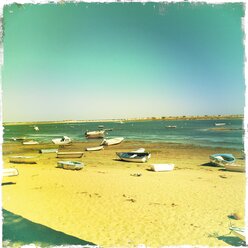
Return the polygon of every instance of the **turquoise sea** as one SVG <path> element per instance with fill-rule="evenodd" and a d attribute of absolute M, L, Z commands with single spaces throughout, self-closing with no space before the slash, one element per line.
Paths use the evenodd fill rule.
<path fill-rule="evenodd" d="M 51 143 L 52 139 L 66 135 L 75 141 L 86 141 L 84 134 L 86 130 L 99 130 L 99 126 L 104 126 L 104 129 L 112 129 L 112 131 L 107 131 L 106 137 L 117 137 L 121 136 L 130 141 L 134 140 L 138 141 L 157 142 L 180 143 L 201 146 L 213 147 L 232 148 L 242 150 L 244 146 L 244 140 L 243 119 L 229 119 L 225 120 L 179 120 L 143 121 L 113 122 L 93 122 L 50 124 L 38 124 L 39 131 L 34 131 L 34 125 L 9 125 L 4 127 L 4 142 L 13 142 L 12 137 L 27 137 L 25 138 L 35 140 L 41 143 Z M 215 123 L 225 123 L 225 126 L 215 126 Z M 168 128 L 168 126 L 176 126 L 176 128 Z"/>

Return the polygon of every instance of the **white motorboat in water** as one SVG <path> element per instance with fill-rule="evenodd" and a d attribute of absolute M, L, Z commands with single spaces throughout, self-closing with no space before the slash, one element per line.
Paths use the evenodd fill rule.
<path fill-rule="evenodd" d="M 80 162 L 74 161 L 58 161 L 57 164 L 56 168 L 61 168 L 71 170 L 81 170 L 84 166 L 84 164 Z"/>
<path fill-rule="evenodd" d="M 227 124 L 225 123 L 215 123 L 215 126 L 225 126 Z"/>
<path fill-rule="evenodd" d="M 54 144 L 61 145 L 68 144 L 72 142 L 70 138 L 67 136 L 63 136 L 62 138 L 58 138 L 52 139 L 52 141 Z"/>
<path fill-rule="evenodd" d="M 124 139 L 123 137 L 116 137 L 118 138 L 107 139 L 103 139 L 102 143 L 99 145 L 104 145 L 108 146 L 112 145 L 116 145 L 122 142 Z"/>

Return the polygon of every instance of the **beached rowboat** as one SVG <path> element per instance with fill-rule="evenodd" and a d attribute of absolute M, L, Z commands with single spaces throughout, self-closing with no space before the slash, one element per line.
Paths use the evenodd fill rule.
<path fill-rule="evenodd" d="M 81 170 L 83 168 L 84 164 L 80 162 L 72 161 L 58 161 L 57 164 L 56 168 L 61 168 L 71 170 Z"/>
<path fill-rule="evenodd" d="M 119 158 L 124 161 L 131 162 L 143 163 L 148 161 L 151 156 L 151 154 L 147 152 L 142 152 L 144 153 L 138 152 L 139 153 L 135 152 L 118 152 L 116 153 Z"/>
<path fill-rule="evenodd" d="M 52 139 L 52 142 L 55 144 L 61 145 L 68 144 L 72 142 L 70 138 L 68 136 L 64 136 L 61 138 Z"/>
<path fill-rule="evenodd" d="M 156 172 L 168 171 L 172 171 L 174 168 L 174 164 L 151 164 L 151 170 L 155 171 Z"/>
<path fill-rule="evenodd" d="M 19 173 L 17 169 L 15 168 L 3 168 L 3 169 L 2 173 L 4 177 L 16 176 L 20 174 Z"/>
<path fill-rule="evenodd" d="M 107 139 L 103 139 L 102 143 L 99 145 L 108 145 L 106 146 L 115 145 L 120 143 L 125 139 L 122 137 L 116 137 L 118 138 Z"/>
<path fill-rule="evenodd" d="M 215 126 L 222 126 L 226 125 L 226 123 L 215 123 Z"/>
<path fill-rule="evenodd" d="M 83 156 L 83 152 L 81 151 L 58 151 L 57 154 L 57 158 L 81 158 Z"/>
<path fill-rule="evenodd" d="M 215 165 L 218 166 L 223 166 L 232 164 L 236 161 L 235 157 L 231 154 L 212 154 L 214 155 L 210 155 L 210 162 Z"/>
<path fill-rule="evenodd" d="M 55 153 L 59 150 L 57 149 L 42 149 L 41 148 L 40 153 Z"/>
<path fill-rule="evenodd" d="M 14 163 L 21 163 L 32 164 L 36 164 L 36 158 L 38 157 L 32 156 L 13 156 L 9 157 L 9 162 Z"/>
<path fill-rule="evenodd" d="M 86 151 L 98 151 L 104 149 L 104 147 L 102 146 L 98 146 L 96 147 L 92 147 L 86 148 Z"/>

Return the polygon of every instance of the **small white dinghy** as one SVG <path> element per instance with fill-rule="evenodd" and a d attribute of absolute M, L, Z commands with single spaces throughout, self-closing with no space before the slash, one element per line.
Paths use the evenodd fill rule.
<path fill-rule="evenodd" d="M 3 177 L 18 176 L 19 174 L 18 170 L 15 168 L 3 168 L 2 173 Z"/>
<path fill-rule="evenodd" d="M 41 148 L 40 153 L 44 153 L 42 154 L 47 153 L 55 153 L 59 150 L 57 149 L 42 149 Z"/>
<path fill-rule="evenodd" d="M 58 161 L 57 164 L 56 168 L 61 168 L 71 170 L 81 170 L 83 168 L 84 164 L 80 162 L 74 161 Z"/>
<path fill-rule="evenodd" d="M 140 148 L 138 149 L 130 152 L 137 153 L 144 153 L 145 152 L 145 148 Z"/>
<path fill-rule="evenodd" d="M 236 164 L 227 164 L 224 166 L 227 171 L 238 172 L 245 172 L 246 169 L 244 164 L 244 166 Z"/>
<path fill-rule="evenodd" d="M 105 145 L 109 146 L 112 145 L 116 145 L 122 142 L 124 139 L 123 137 L 116 137 L 118 138 L 107 139 L 103 139 L 102 143 L 99 145 Z"/>
<path fill-rule="evenodd" d="M 39 142 L 31 140 L 29 141 L 25 141 L 24 140 L 23 145 L 34 145 L 39 144 Z"/>
<path fill-rule="evenodd" d="M 98 151 L 104 149 L 104 147 L 102 146 L 98 146 L 96 147 L 92 147 L 86 148 L 86 151 Z"/>
<path fill-rule="evenodd" d="M 174 168 L 174 164 L 151 164 L 151 170 L 157 172 L 168 171 L 172 171 Z"/>
<path fill-rule="evenodd" d="M 13 163 L 17 163 L 32 164 L 36 164 L 36 158 L 38 157 L 32 156 L 13 156 L 9 157 L 9 162 Z"/>

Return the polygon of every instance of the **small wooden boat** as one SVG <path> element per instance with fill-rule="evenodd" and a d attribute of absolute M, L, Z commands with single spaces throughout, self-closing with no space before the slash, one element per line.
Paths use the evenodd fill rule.
<path fill-rule="evenodd" d="M 116 137 L 118 138 L 107 139 L 103 139 L 102 143 L 99 145 L 104 145 L 108 146 L 112 145 L 116 145 L 122 142 L 124 139 L 123 137 Z"/>
<path fill-rule="evenodd" d="M 9 157 L 9 162 L 14 163 L 19 163 L 32 164 L 36 164 L 36 158 L 38 157 L 32 156 L 13 156 Z"/>
<path fill-rule="evenodd" d="M 104 147 L 102 146 L 98 146 L 96 147 L 92 147 L 86 148 L 86 151 L 98 151 L 104 149 Z"/>
<path fill-rule="evenodd" d="M 81 170 L 83 168 L 84 164 L 80 162 L 72 161 L 58 161 L 57 164 L 56 168 L 61 168 L 71 170 Z"/>
<path fill-rule="evenodd" d="M 26 145 L 34 145 L 39 144 L 39 142 L 31 140 L 29 141 L 25 141 L 21 144 Z"/>
<path fill-rule="evenodd" d="M 44 153 L 42 154 L 47 153 L 57 153 L 58 149 L 42 149 L 41 148 L 40 153 Z"/>
<path fill-rule="evenodd" d="M 57 158 L 81 158 L 83 156 L 83 152 L 81 151 L 58 151 L 57 154 Z"/>
<path fill-rule="evenodd" d="M 151 156 L 151 154 L 147 152 L 142 152 L 144 153 L 138 152 L 139 153 L 135 152 L 118 152 L 116 153 L 119 158 L 124 161 L 131 162 L 143 163 L 148 161 Z"/>
<path fill-rule="evenodd" d="M 168 171 L 172 171 L 174 168 L 174 164 L 151 164 L 151 170 L 155 171 L 156 172 Z"/>
<path fill-rule="evenodd" d="M 3 173 L 3 177 L 5 177 L 18 176 L 19 174 L 18 170 L 15 168 L 3 168 L 3 172 L 1 173 Z"/>
<path fill-rule="evenodd" d="M 227 124 L 225 123 L 215 123 L 215 126 L 225 126 Z"/>
<path fill-rule="evenodd" d="M 244 165 L 239 165 L 234 163 L 232 164 L 227 164 L 224 166 L 227 171 L 238 172 L 245 172 L 246 170 L 245 165 L 243 166 Z"/>
<path fill-rule="evenodd" d="M 245 232 L 245 228 L 241 228 L 232 226 L 228 228 L 230 229 L 228 230 L 231 230 L 235 235 L 241 239 L 241 240 L 246 241 Z"/>
<path fill-rule="evenodd" d="M 231 154 L 212 154 L 214 155 L 210 155 L 210 162 L 216 166 L 223 166 L 232 164 L 236 161 L 235 157 Z"/>
<path fill-rule="evenodd" d="M 58 138 L 52 139 L 52 142 L 55 144 L 61 145 L 66 144 L 68 144 L 72 142 L 70 138 L 67 136 L 63 136 L 62 138 Z"/>
<path fill-rule="evenodd" d="M 99 130 L 97 131 L 86 131 L 85 134 L 86 138 L 91 139 L 91 138 L 94 139 L 100 138 L 104 138 L 105 134 L 105 130 Z"/>

